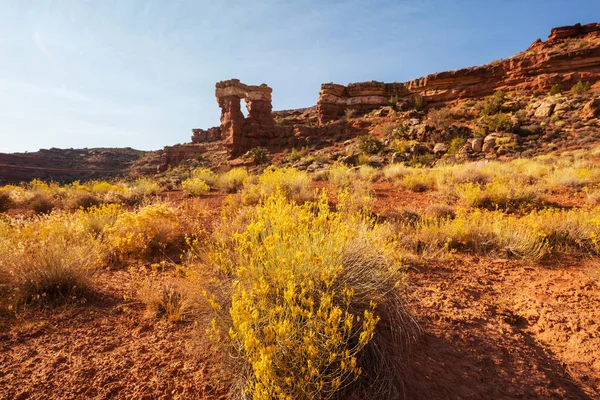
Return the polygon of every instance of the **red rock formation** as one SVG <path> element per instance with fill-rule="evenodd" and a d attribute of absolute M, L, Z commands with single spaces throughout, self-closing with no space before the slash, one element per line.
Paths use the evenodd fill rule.
<path fill-rule="evenodd" d="M 269 131 L 276 125 L 272 113 L 271 95 L 272 89 L 264 84 L 257 86 L 246 85 L 235 79 L 216 83 L 215 93 L 218 103 L 221 108 L 221 133 L 226 144 L 230 146 L 235 154 L 249 148 L 251 141 L 247 138 L 256 137 L 270 137 Z M 241 98 L 247 102 L 248 116 L 246 119 L 241 111 Z"/>
<path fill-rule="evenodd" d="M 322 85 L 317 105 L 319 122 L 324 123 L 338 118 L 343 115 L 346 109 L 352 109 L 362 113 L 389 104 L 391 99 L 408 102 L 419 96 L 427 103 L 441 103 L 464 98 L 473 98 L 486 96 L 499 89 L 528 92 L 539 90 L 546 91 L 555 84 L 560 84 L 565 88 L 581 80 L 592 83 L 600 81 L 600 24 L 578 25 L 556 28 L 552 30 L 547 42 L 537 41 L 527 50 L 508 59 L 499 61 L 483 66 L 432 74 L 425 77 L 402 83 L 363 82 L 350 84 L 346 86 L 330 83 Z M 584 40 L 569 42 L 573 38 L 579 38 Z"/>
<path fill-rule="evenodd" d="M 158 167 L 158 172 L 162 172 L 172 167 L 179 165 L 182 161 L 196 158 L 206 152 L 206 147 L 196 144 L 181 144 L 183 145 L 167 146 L 163 150 L 160 160 L 160 164 Z"/>
<path fill-rule="evenodd" d="M 191 138 L 193 144 L 202 143 L 213 142 L 221 139 L 221 131 L 220 127 L 214 127 L 206 130 L 202 129 L 192 129 L 193 134 Z"/>

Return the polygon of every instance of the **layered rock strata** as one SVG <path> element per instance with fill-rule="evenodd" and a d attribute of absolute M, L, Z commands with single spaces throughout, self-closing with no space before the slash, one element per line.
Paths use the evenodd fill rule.
<path fill-rule="evenodd" d="M 486 96 L 500 89 L 523 92 L 548 91 L 555 83 L 567 88 L 579 81 L 587 81 L 592 84 L 600 80 L 600 24 L 576 25 L 552 29 L 546 43 L 538 39 L 525 51 L 505 60 L 500 60 L 487 65 L 433 74 L 407 82 L 397 83 L 369 82 L 353 83 L 346 86 L 332 83 L 322 84 L 317 105 L 319 121 L 322 124 L 341 117 L 348 110 L 364 113 L 391 103 L 442 103 L 464 98 L 474 98 Z"/>

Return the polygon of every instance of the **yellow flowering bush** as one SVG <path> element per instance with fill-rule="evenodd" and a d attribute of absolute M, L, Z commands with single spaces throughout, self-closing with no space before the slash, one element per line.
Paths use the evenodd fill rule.
<path fill-rule="evenodd" d="M 104 231 L 108 237 L 112 245 L 114 250 L 118 256 L 128 255 L 137 256 L 146 256 L 153 252 L 163 250 L 169 245 L 181 238 L 181 221 L 175 210 L 164 204 L 152 204 L 142 208 L 138 211 L 123 212 L 117 216 L 116 220 L 112 226 L 107 226 Z"/>
<path fill-rule="evenodd" d="M 206 193 L 210 191 L 209 185 L 203 180 L 195 177 L 192 177 L 182 181 L 182 188 L 190 194 L 195 196 L 199 196 Z"/>
<path fill-rule="evenodd" d="M 242 192 L 242 199 L 245 204 L 255 204 L 268 197 L 276 191 L 279 190 L 289 198 L 301 202 L 309 199 L 314 195 L 310 187 L 311 179 L 307 173 L 293 168 L 279 168 L 271 166 L 264 170 L 255 183 L 251 183 L 245 186 Z"/>
<path fill-rule="evenodd" d="M 506 256 L 536 261 L 553 254 L 562 254 L 570 250 L 575 250 L 587 253 L 598 254 L 600 250 L 597 239 L 600 234 L 600 207 L 592 210 L 575 209 L 571 210 L 549 209 L 531 212 L 522 217 L 507 215 L 500 211 L 489 211 L 477 209 L 471 211 L 461 210 L 454 219 L 438 219 L 434 218 L 424 219 L 413 225 L 407 224 L 401 225 L 400 230 L 402 241 L 411 248 L 423 254 L 438 255 L 440 250 L 469 252 L 480 254 Z"/>
<path fill-rule="evenodd" d="M 232 193 L 239 191 L 243 187 L 245 182 L 249 179 L 249 175 L 246 169 L 242 168 L 233 168 L 225 173 L 219 176 L 218 180 L 217 185 L 220 189 Z"/>
<path fill-rule="evenodd" d="M 325 195 L 317 202 L 309 202 L 299 205 L 289 201 L 281 191 L 277 191 L 256 208 L 256 213 L 245 231 L 233 235 L 231 247 L 215 245 L 211 258 L 223 272 L 232 277 L 230 319 L 226 335 L 244 361 L 245 379 L 244 392 L 253 399 L 326 399 L 347 388 L 359 378 L 374 379 L 376 372 L 383 373 L 379 360 L 387 357 L 374 357 L 368 345 L 379 338 L 394 339 L 389 345 L 390 354 L 397 356 L 393 348 L 411 341 L 418 329 L 402 308 L 395 286 L 400 276 L 398 266 L 389 264 L 382 253 L 369 258 L 367 249 L 377 245 L 384 254 L 387 245 L 380 231 L 358 214 L 331 211 Z M 385 316 L 384 327 L 407 334 L 400 337 L 378 332 L 379 321 Z M 214 321 L 210 333 L 213 338 L 223 338 L 224 333 Z M 388 387 L 399 383 L 395 376 L 401 369 L 391 369 L 392 379 L 382 379 Z M 358 254 L 352 251 L 358 248 L 364 250 Z M 212 304 L 219 311 L 221 306 Z M 393 363 L 401 361 L 398 357 Z"/>

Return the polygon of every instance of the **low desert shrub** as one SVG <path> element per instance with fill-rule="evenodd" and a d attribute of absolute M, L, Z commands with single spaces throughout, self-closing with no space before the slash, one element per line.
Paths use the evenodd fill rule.
<path fill-rule="evenodd" d="M 103 262 L 106 252 L 106 248 L 103 243 L 87 233 L 76 217 L 66 214 L 56 213 L 49 216 L 36 217 L 32 219 L 15 221 L 12 225 L 3 224 L 0 228 L 3 232 L 0 241 L 0 274 L 3 278 L 0 288 L 1 305 L 13 311 L 19 307 L 34 302 L 67 299 L 88 289 L 92 278 Z"/>
<path fill-rule="evenodd" d="M 184 180 L 181 184 L 183 189 L 191 195 L 196 196 L 200 196 L 210 191 L 210 187 L 205 181 L 200 178 L 196 177 L 191 177 Z"/>
<path fill-rule="evenodd" d="M 250 183 L 244 187 L 241 193 L 244 204 L 255 204 L 265 199 L 278 190 L 288 198 L 297 202 L 302 202 L 310 199 L 313 195 L 311 188 L 311 179 L 307 173 L 293 168 L 278 168 L 274 166 L 270 166 L 264 170 L 255 183 Z"/>
<path fill-rule="evenodd" d="M 457 154 L 462 147 L 463 147 L 466 142 L 466 139 L 460 137 L 456 137 L 451 140 L 451 141 L 448 147 L 448 151 L 447 154 L 452 155 L 453 155 Z"/>
<path fill-rule="evenodd" d="M 249 149 L 249 154 L 253 161 L 257 164 L 266 164 L 269 160 L 269 150 L 263 147 L 255 147 L 250 150 Z"/>
<path fill-rule="evenodd" d="M 481 111 L 481 115 L 485 116 L 489 116 L 494 115 L 500 112 L 505 101 L 506 97 L 505 92 L 501 91 L 497 91 L 492 95 L 485 98 L 483 104 Z"/>
<path fill-rule="evenodd" d="M 400 164 L 389 164 L 383 168 L 383 174 L 385 178 L 392 180 L 398 179 L 403 177 L 411 173 L 412 169 L 408 167 L 407 168 L 404 164 Z"/>
<path fill-rule="evenodd" d="M 525 208 L 531 208 L 540 205 L 542 201 L 539 187 L 520 181 L 503 177 L 497 177 L 487 184 L 482 186 L 475 183 L 457 184 L 454 189 L 457 196 L 466 206 L 473 207 L 478 207 L 490 209 L 515 210 Z"/>
<path fill-rule="evenodd" d="M 441 108 L 428 110 L 427 119 L 437 127 L 441 129 L 447 129 L 454 123 L 455 119 L 451 111 L 448 107 Z"/>
<path fill-rule="evenodd" d="M 379 180 L 383 175 L 382 171 L 379 169 L 377 169 L 368 165 L 361 165 L 358 170 L 358 176 L 363 180 L 370 182 L 375 182 Z"/>
<path fill-rule="evenodd" d="M 220 176 L 218 180 L 217 185 L 220 189 L 225 191 L 229 193 L 234 193 L 242 189 L 245 182 L 249 179 L 249 175 L 246 169 L 242 168 L 233 168 Z"/>
<path fill-rule="evenodd" d="M 583 167 L 573 166 L 562 167 L 556 168 L 546 176 L 545 182 L 551 186 L 562 186 L 578 190 L 583 188 L 600 184 L 600 168 L 592 165 Z"/>
<path fill-rule="evenodd" d="M 328 169 L 328 180 L 332 183 L 339 188 L 345 188 L 349 187 L 356 181 L 357 177 L 357 173 L 355 168 L 352 168 L 342 163 L 335 163 Z"/>
<path fill-rule="evenodd" d="M 137 295 L 140 300 L 145 304 L 148 315 L 157 318 L 163 318 L 171 322 L 179 322 L 187 320 L 191 316 L 193 311 L 187 291 L 180 285 L 169 280 L 164 271 L 164 265 L 157 264 L 153 264 L 150 269 L 143 267 L 129 271 L 134 275 L 139 285 Z"/>
<path fill-rule="evenodd" d="M 218 182 L 219 176 L 211 170 L 207 168 L 195 168 L 191 173 L 190 177 L 195 179 L 204 181 L 210 188 L 218 188 Z"/>
<path fill-rule="evenodd" d="M 1 190 L 0 191 L 0 213 L 8 211 L 13 205 L 13 202 L 10 195 L 7 191 Z"/>
<path fill-rule="evenodd" d="M 571 94 L 576 95 L 582 95 L 588 92 L 591 88 L 591 84 L 588 82 L 582 83 L 584 82 L 580 81 L 571 87 Z"/>
<path fill-rule="evenodd" d="M 359 137 L 359 150 L 366 154 L 371 154 L 371 155 L 379 153 L 383 149 L 383 144 L 377 137 L 370 135 L 364 135 Z"/>
<path fill-rule="evenodd" d="M 117 257 L 128 256 L 145 257 L 152 256 L 165 251 L 168 246 L 179 243 L 184 238 L 181 229 L 181 221 L 174 209 L 164 204 L 153 204 L 144 207 L 137 211 L 124 212 L 118 215 L 114 225 L 105 227 L 104 231 L 108 238 Z"/>
<path fill-rule="evenodd" d="M 51 212 L 55 208 L 55 204 L 50 198 L 45 195 L 40 193 L 35 195 L 29 202 L 29 207 L 33 210 L 38 214 L 47 214 Z"/>
<path fill-rule="evenodd" d="M 137 178 L 129 187 L 130 191 L 136 194 L 146 197 L 155 195 L 159 193 L 161 189 L 160 184 L 154 180 L 150 178 Z"/>
<path fill-rule="evenodd" d="M 398 182 L 399 186 L 404 189 L 415 192 L 423 192 L 435 189 L 435 180 L 431 174 L 418 172 L 414 172 L 414 173 L 406 175 Z"/>
<path fill-rule="evenodd" d="M 426 256 L 434 256 L 455 251 L 486 255 L 517 258 L 533 261 L 538 261 L 549 256 L 573 255 L 577 252 L 584 255 L 598 255 L 600 250 L 598 239 L 600 232 L 600 209 L 588 210 L 576 209 L 567 211 L 555 209 L 535 210 L 522 217 L 507 215 L 500 211 L 491 211 L 476 209 L 470 212 L 463 210 L 453 219 L 442 219 L 434 218 L 424 219 L 416 225 L 406 224 L 400 226 L 400 236 L 405 245 L 411 250 Z"/>
<path fill-rule="evenodd" d="M 325 399 L 351 393 L 374 394 L 388 398 L 402 394 L 403 361 L 409 347 L 419 332 L 418 326 L 407 312 L 397 288 L 402 272 L 401 268 L 394 262 L 382 230 L 365 221 L 360 215 L 331 211 L 326 198 L 301 205 L 290 203 L 282 193 L 277 192 L 258 207 L 256 215 L 245 231 L 233 237 L 233 247 L 225 254 L 212 254 L 219 269 L 231 277 L 231 300 L 228 313 L 219 312 L 225 323 L 220 330 L 217 319 L 209 331 L 213 339 L 227 341 L 242 361 L 243 392 L 247 396 L 256 399 L 289 398 L 298 399 Z"/>
<path fill-rule="evenodd" d="M 101 204 L 101 200 L 93 194 L 84 192 L 83 193 L 79 193 L 75 195 L 71 202 L 71 208 L 76 209 L 82 208 L 84 209 L 88 209 L 92 207 L 97 206 Z"/>
<path fill-rule="evenodd" d="M 552 96 L 560 95 L 562 91 L 562 89 L 560 85 L 558 84 L 556 84 L 552 86 L 550 90 L 549 95 Z"/>

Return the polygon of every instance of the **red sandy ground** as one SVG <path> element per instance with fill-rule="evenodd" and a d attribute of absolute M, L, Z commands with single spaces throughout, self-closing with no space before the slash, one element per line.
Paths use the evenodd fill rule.
<path fill-rule="evenodd" d="M 409 260 L 408 286 L 406 293 L 410 307 L 421 323 L 425 333 L 414 350 L 408 368 L 408 399 L 600 399 L 600 280 L 596 262 L 577 259 L 556 261 L 549 265 L 534 265 L 510 260 L 457 256 L 451 259 L 428 262 Z M 95 292 L 84 301 L 67 306 L 27 311 L 16 318 L 0 318 L 0 399 L 102 399 L 121 398 L 144 399 L 225 399 L 233 377 L 211 352 L 204 336 L 192 323 L 168 323 L 146 318 L 143 304 L 134 300 L 135 283 L 127 271 L 104 271 L 98 278 Z M 376 208 L 381 212 L 404 207 L 420 211 L 429 203 L 436 203 L 435 194 L 398 192 L 385 185 L 378 185 Z M 551 199 L 566 206 L 580 205 L 580 200 L 568 194 Z M 223 196 L 213 195 L 207 199 L 216 216 Z"/>

